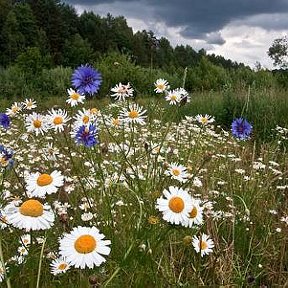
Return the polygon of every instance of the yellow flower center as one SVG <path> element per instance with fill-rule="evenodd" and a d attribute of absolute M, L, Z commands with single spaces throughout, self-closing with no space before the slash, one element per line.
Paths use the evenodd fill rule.
<path fill-rule="evenodd" d="M 98 109 L 96 108 L 91 108 L 90 111 L 91 114 L 97 114 L 98 113 Z"/>
<path fill-rule="evenodd" d="M 89 116 L 85 115 L 84 115 L 82 119 L 83 123 L 87 124 L 89 121 L 90 120 Z"/>
<path fill-rule="evenodd" d="M 172 168 L 172 172 L 174 176 L 179 176 L 180 174 L 180 170 L 178 168 L 174 168 L 173 170 Z"/>
<path fill-rule="evenodd" d="M 207 118 L 203 117 L 201 119 L 201 123 L 203 124 L 207 124 L 208 120 Z"/>
<path fill-rule="evenodd" d="M 65 263 L 61 263 L 58 267 L 59 270 L 65 270 L 68 265 Z"/>
<path fill-rule="evenodd" d="M 204 250 L 208 248 L 208 244 L 204 241 L 200 241 L 202 242 L 199 242 L 199 248 L 202 250 Z"/>
<path fill-rule="evenodd" d="M 184 202 L 182 198 L 175 196 L 177 197 L 172 197 L 169 201 L 169 208 L 175 213 L 179 213 L 183 211 L 184 207 Z"/>
<path fill-rule="evenodd" d="M 6 167 L 8 165 L 8 161 L 4 158 L 6 157 L 1 157 L 0 159 L 0 163 L 2 167 Z"/>
<path fill-rule="evenodd" d="M 38 119 L 35 119 L 33 122 L 34 127 L 36 128 L 40 128 L 42 125 L 42 121 Z"/>
<path fill-rule="evenodd" d="M 189 214 L 189 218 L 195 218 L 197 216 L 198 212 L 197 207 L 196 209 L 195 205 Z"/>
<path fill-rule="evenodd" d="M 119 126 L 120 124 L 120 120 L 118 118 L 114 118 L 112 121 L 112 124 L 115 126 Z"/>
<path fill-rule="evenodd" d="M 165 89 L 165 85 L 161 84 L 158 84 L 157 87 L 159 90 L 164 90 Z"/>
<path fill-rule="evenodd" d="M 82 254 L 86 254 L 90 253 L 95 250 L 97 243 L 94 237 L 90 235 L 82 235 L 75 241 L 74 246 L 77 252 Z"/>
<path fill-rule="evenodd" d="M 131 118 L 134 119 L 138 117 L 139 115 L 139 113 L 135 110 L 131 110 L 128 115 L 130 119 Z"/>
<path fill-rule="evenodd" d="M 59 125 L 63 123 L 63 118 L 60 116 L 56 116 L 53 121 L 53 122 L 55 125 Z"/>
<path fill-rule="evenodd" d="M 159 223 L 159 218 L 156 216 L 150 216 L 148 219 L 148 223 L 154 225 Z"/>
<path fill-rule="evenodd" d="M 16 106 L 12 106 L 11 110 L 12 110 L 13 113 L 17 113 L 20 109 L 20 108 Z"/>
<path fill-rule="evenodd" d="M 28 108 L 31 108 L 33 106 L 33 102 L 32 101 L 28 101 L 26 104 L 27 109 Z"/>
<path fill-rule="evenodd" d="M 76 101 L 80 98 L 80 94 L 79 94 L 75 92 L 76 93 L 71 94 L 70 98 L 73 100 L 77 100 Z"/>
<path fill-rule="evenodd" d="M 48 174 L 42 174 L 38 177 L 37 182 L 38 186 L 46 186 L 52 183 L 53 182 L 53 178 Z"/>
<path fill-rule="evenodd" d="M 176 95 L 172 95 L 171 98 L 171 100 L 176 100 L 177 98 L 177 96 Z"/>
<path fill-rule="evenodd" d="M 19 211 L 22 215 L 27 216 L 34 217 L 38 217 L 42 215 L 43 213 L 43 205 L 37 200 L 36 200 L 31 199 L 26 201 L 20 206 Z"/>

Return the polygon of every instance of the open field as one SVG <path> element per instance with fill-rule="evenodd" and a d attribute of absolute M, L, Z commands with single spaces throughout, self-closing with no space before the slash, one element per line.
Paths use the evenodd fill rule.
<path fill-rule="evenodd" d="M 23 105 L 21 110 L 11 116 L 11 126 L 7 129 L 1 128 L 1 144 L 12 149 L 14 154 L 1 150 L 1 192 L 0 277 L 3 287 L 137 287 L 170 287 L 223 286 L 232 287 L 287 285 L 287 266 L 288 184 L 287 129 L 278 126 L 287 126 L 287 99 L 285 92 L 249 90 L 236 94 L 228 89 L 220 93 L 200 93 L 192 95 L 191 102 L 184 105 L 169 105 L 162 95 L 132 99 L 112 103 L 109 98 L 87 100 L 73 107 L 64 101 L 68 98 L 37 99 L 37 108 L 29 109 Z M 244 115 L 253 125 L 252 136 L 245 141 L 235 140 L 230 130 L 232 119 Z M 194 116 L 199 113 L 214 115 L 215 121 L 202 122 Z M 12 102 L 2 100 L 2 113 Z M 81 125 L 89 128 L 80 132 Z M 185 200 L 174 201 L 177 197 Z"/>

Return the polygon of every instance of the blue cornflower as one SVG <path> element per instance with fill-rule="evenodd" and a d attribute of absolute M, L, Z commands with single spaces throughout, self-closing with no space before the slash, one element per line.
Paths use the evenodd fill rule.
<path fill-rule="evenodd" d="M 14 154 L 14 151 L 11 149 L 7 148 L 2 145 L 0 145 L 0 167 L 9 168 L 13 167 L 14 161 L 12 158 Z"/>
<path fill-rule="evenodd" d="M 74 70 L 71 80 L 74 87 L 80 94 L 84 94 L 86 93 L 92 95 L 98 91 L 100 87 L 102 80 L 101 74 L 91 66 L 89 65 L 82 65 L 80 66 Z"/>
<path fill-rule="evenodd" d="M 93 124 L 88 125 L 90 126 L 83 125 L 78 127 L 75 132 L 75 140 L 77 144 L 81 144 L 87 147 L 92 147 L 97 144 L 99 143 L 97 136 L 98 131 L 95 125 Z"/>
<path fill-rule="evenodd" d="M 8 129 L 10 125 L 10 119 L 8 115 L 4 113 L 0 113 L 0 125 L 4 127 L 6 129 Z"/>
<path fill-rule="evenodd" d="M 232 133 L 234 137 L 240 140 L 246 140 L 249 138 L 252 131 L 252 126 L 246 119 L 242 118 L 237 118 L 233 120 L 231 127 Z"/>

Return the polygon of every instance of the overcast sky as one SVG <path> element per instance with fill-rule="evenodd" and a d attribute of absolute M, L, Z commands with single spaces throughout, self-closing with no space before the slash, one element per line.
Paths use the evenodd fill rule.
<path fill-rule="evenodd" d="M 82 1 L 72 0 L 66 0 L 66 2 L 74 6 L 79 14 L 86 10 L 104 16 L 109 12 L 114 16 L 123 15 L 127 19 L 128 25 L 132 27 L 134 31 L 146 29 L 151 30 L 159 37 L 163 36 L 169 39 L 172 45 L 188 44 L 197 50 L 203 48 L 210 53 L 218 54 L 230 59 L 247 64 L 254 67 L 257 60 L 265 67 L 272 68 L 272 62 L 267 55 L 267 51 L 274 39 L 288 34 L 288 0 L 168 0 L 120 0 L 116 1 L 112 0 L 86 0 Z"/>

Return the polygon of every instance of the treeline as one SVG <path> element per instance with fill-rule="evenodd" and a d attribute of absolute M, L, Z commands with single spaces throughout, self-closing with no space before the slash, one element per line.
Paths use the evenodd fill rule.
<path fill-rule="evenodd" d="M 73 7 L 56 0 L 28 0 L 22 1 L 0 0 L 0 47 L 1 51 L 0 58 L 0 65 L 4 67 L 31 57 L 37 54 L 41 55 L 43 67 L 53 67 L 60 65 L 74 67 L 80 64 L 97 60 L 102 55 L 110 51 L 118 51 L 129 55 L 138 64 L 145 67 L 161 68 L 167 70 L 177 67 L 183 67 L 196 66 L 204 55 L 214 64 L 227 68 L 235 68 L 244 67 L 244 65 L 228 60 L 221 56 L 207 55 L 204 49 L 197 52 L 190 46 L 177 46 L 173 48 L 168 40 L 164 37 L 157 39 L 152 31 L 145 31 L 133 33 L 132 28 L 128 26 L 125 17 L 114 17 L 109 14 L 104 18 L 91 12 L 85 12 L 79 17 Z"/>
<path fill-rule="evenodd" d="M 152 31 L 143 31 L 134 33 L 124 17 L 114 17 L 108 14 L 105 18 L 88 11 L 78 16 L 74 7 L 57 0 L 0 0 L 0 93 L 8 98 L 17 92 L 26 95 L 30 93 L 34 94 L 49 91 L 56 95 L 63 93 L 65 85 L 69 85 L 69 77 L 71 70 L 81 64 L 89 63 L 95 65 L 104 75 L 106 89 L 101 90 L 99 95 L 104 95 L 109 89 L 110 85 L 114 85 L 119 81 L 131 81 L 139 92 L 147 92 L 147 86 L 155 81 L 155 77 L 165 77 L 177 85 L 182 85 L 184 72 L 187 66 L 185 87 L 188 91 L 201 90 L 219 90 L 229 86 L 244 88 L 252 85 L 256 87 L 287 86 L 287 73 L 281 72 L 274 74 L 260 68 L 255 72 L 243 64 L 228 60 L 221 56 L 208 55 L 204 49 L 197 52 L 189 45 L 172 47 L 169 41 L 163 37 L 158 39 Z"/>

